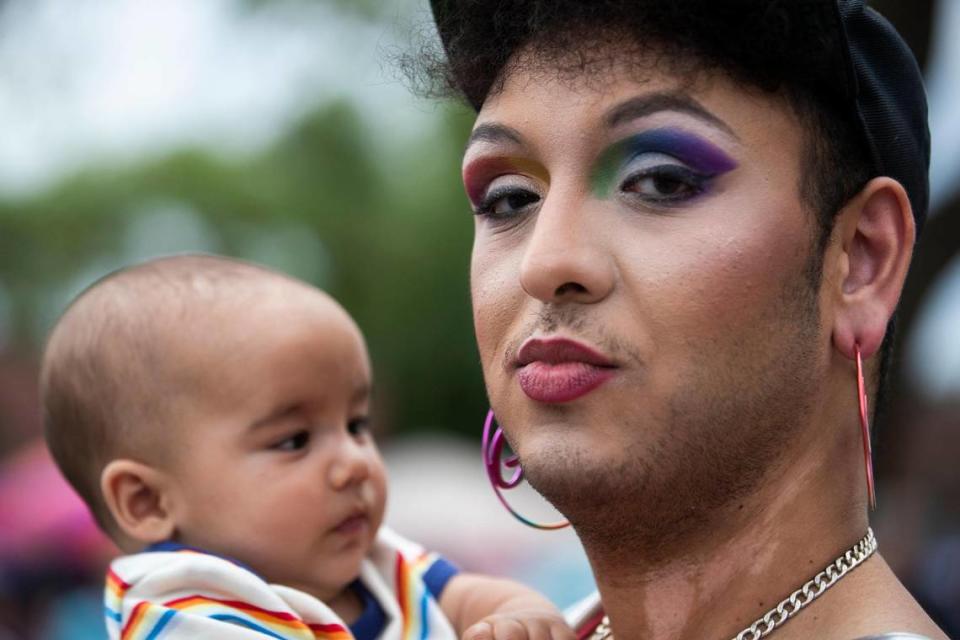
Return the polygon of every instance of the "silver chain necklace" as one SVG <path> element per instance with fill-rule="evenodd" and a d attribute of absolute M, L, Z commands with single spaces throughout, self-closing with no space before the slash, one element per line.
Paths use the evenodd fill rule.
<path fill-rule="evenodd" d="M 732 640 L 758 640 L 770 634 L 827 590 L 852 570 L 871 556 L 877 550 L 877 543 L 872 529 L 868 528 L 866 535 L 852 547 L 777 605 L 735 636 Z M 590 640 L 615 640 L 612 631 L 608 617 L 604 616 L 600 624 L 590 637 Z"/>

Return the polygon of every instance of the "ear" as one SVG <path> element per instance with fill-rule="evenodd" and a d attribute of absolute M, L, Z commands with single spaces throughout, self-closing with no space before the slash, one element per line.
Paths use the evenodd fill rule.
<path fill-rule="evenodd" d="M 909 199 L 902 185 L 889 177 L 880 177 L 872 180 L 840 211 L 834 233 L 840 235 L 839 273 L 840 277 L 836 293 L 836 312 L 833 319 L 833 343 L 846 358 L 854 359 L 855 345 L 859 344 L 863 358 L 869 358 L 880 348 L 887 326 L 897 306 L 911 259 L 915 240 L 915 224 Z"/>
<path fill-rule="evenodd" d="M 107 464 L 101 475 L 101 490 L 108 508 L 120 530 L 128 537 L 140 543 L 150 544 L 170 539 L 175 532 L 175 524 L 169 503 L 168 479 L 162 472 L 147 465 L 127 459 L 117 459 Z"/>

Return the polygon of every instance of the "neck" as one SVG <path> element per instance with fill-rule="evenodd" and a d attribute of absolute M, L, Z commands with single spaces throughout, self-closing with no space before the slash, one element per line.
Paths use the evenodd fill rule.
<path fill-rule="evenodd" d="M 867 521 L 863 498 L 853 492 L 864 483 L 851 464 L 823 458 L 822 451 L 810 450 L 768 473 L 768 482 L 747 498 L 725 508 L 709 522 L 648 557 L 636 548 L 628 562 L 620 550 L 612 550 L 598 540 L 582 539 L 617 640 L 636 638 L 686 640 L 732 637 L 776 605 L 860 539 L 866 533 Z M 777 633 L 784 640 L 807 625 L 792 624 Z"/>
<path fill-rule="evenodd" d="M 355 591 L 348 586 L 341 591 L 337 596 L 328 599 L 325 603 L 345 622 L 349 625 L 354 623 L 361 615 L 363 611 L 363 604 Z"/>

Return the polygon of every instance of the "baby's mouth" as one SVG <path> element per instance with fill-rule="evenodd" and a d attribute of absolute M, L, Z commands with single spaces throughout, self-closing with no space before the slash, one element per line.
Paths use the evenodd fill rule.
<path fill-rule="evenodd" d="M 369 518 L 365 511 L 356 511 L 341 521 L 334 529 L 335 532 L 342 535 L 351 536 L 360 535 L 367 532 L 370 525 Z"/>

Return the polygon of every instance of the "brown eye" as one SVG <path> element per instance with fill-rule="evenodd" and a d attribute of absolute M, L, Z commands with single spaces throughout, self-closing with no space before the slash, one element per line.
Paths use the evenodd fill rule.
<path fill-rule="evenodd" d="M 647 176 L 636 179 L 629 187 L 624 189 L 637 193 L 657 197 L 680 195 L 692 187 L 682 182 L 669 177 L 657 176 Z"/>
<path fill-rule="evenodd" d="M 275 450 L 284 451 L 294 451 L 304 449 L 310 441 L 310 433 L 305 430 L 300 431 L 273 444 L 270 448 Z"/>
<path fill-rule="evenodd" d="M 358 436 L 368 432 L 369 430 L 369 418 L 365 417 L 357 418 L 350 421 L 347 426 L 348 433 L 353 436 Z"/>
<path fill-rule="evenodd" d="M 637 196 L 655 203 L 667 203 L 678 201 L 697 195 L 703 191 L 706 178 L 680 165 L 662 165 L 648 168 L 632 175 L 625 179 L 621 186 L 621 191 Z"/>
<path fill-rule="evenodd" d="M 510 186 L 493 189 L 488 193 L 477 207 L 475 213 L 493 218 L 507 218 L 520 213 L 541 200 L 540 195 L 530 190 Z"/>

